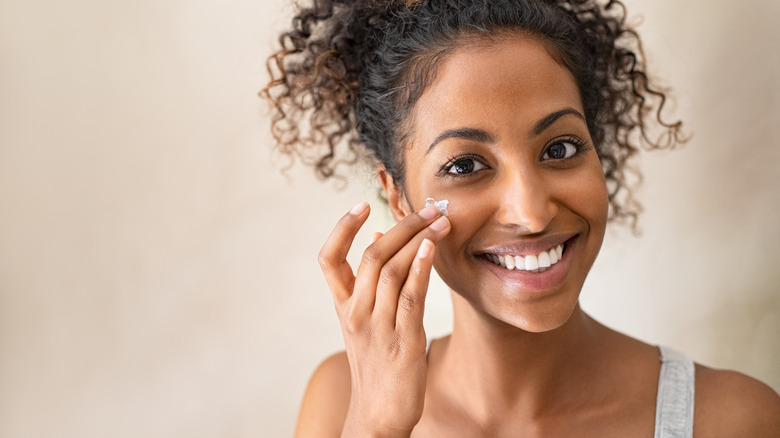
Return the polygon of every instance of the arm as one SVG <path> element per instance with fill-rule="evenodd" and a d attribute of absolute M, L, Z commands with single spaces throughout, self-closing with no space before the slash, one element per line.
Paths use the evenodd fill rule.
<path fill-rule="evenodd" d="M 295 434 L 295 438 L 318 437 L 324 438 L 331 437 L 340 437 L 348 410 L 351 390 L 349 365 L 345 351 L 329 357 L 318 366 L 311 378 L 307 387 L 300 410 Z"/>

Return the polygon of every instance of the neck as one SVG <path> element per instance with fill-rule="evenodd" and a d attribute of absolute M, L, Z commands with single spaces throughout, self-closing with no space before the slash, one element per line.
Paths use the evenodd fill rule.
<path fill-rule="evenodd" d="M 603 327 L 588 316 L 577 305 L 571 316 L 562 326 L 544 333 L 531 333 L 497 320 L 476 309 L 453 292 L 455 319 L 452 335 L 446 343 L 441 362 L 441 373 L 450 383 L 450 391 L 461 393 L 459 399 L 463 409 L 488 423 L 493 418 L 504 418 L 505 412 L 525 412 L 532 416 L 565 409 L 566 405 L 579 403 L 575 398 L 587 393 L 597 370 L 600 335 Z M 457 382 L 457 388 L 452 388 L 452 382 Z"/>

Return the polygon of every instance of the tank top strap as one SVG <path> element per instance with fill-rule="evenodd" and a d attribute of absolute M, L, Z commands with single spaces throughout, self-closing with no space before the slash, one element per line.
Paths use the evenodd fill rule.
<path fill-rule="evenodd" d="M 694 373 L 694 365 L 692 361 L 681 353 L 667 347 L 659 346 L 661 357 L 661 367 L 658 384 L 654 438 L 693 438 L 693 418 L 695 378 Z"/>

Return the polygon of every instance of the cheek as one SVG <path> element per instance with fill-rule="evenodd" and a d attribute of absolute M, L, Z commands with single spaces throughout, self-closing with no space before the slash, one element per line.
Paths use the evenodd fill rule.
<path fill-rule="evenodd" d="M 591 227 L 596 231 L 603 230 L 606 226 L 609 207 L 609 199 L 605 179 L 600 164 L 595 164 L 584 170 L 583 173 L 564 189 L 567 194 L 567 199 L 573 210 L 588 221 Z"/>
<path fill-rule="evenodd" d="M 451 232 L 438 244 L 437 257 L 442 262 L 449 264 L 461 262 L 456 260 L 468 245 L 471 239 L 488 223 L 493 212 L 485 199 L 487 197 L 474 194 L 470 195 L 457 190 L 441 191 L 438 199 L 449 199 L 448 216 L 451 226 Z"/>

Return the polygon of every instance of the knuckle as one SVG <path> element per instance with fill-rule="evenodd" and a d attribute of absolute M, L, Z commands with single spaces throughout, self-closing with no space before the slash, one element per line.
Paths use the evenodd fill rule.
<path fill-rule="evenodd" d="M 342 323 L 343 328 L 346 333 L 352 336 L 359 334 L 362 330 L 364 326 L 363 319 L 356 316 L 356 315 L 349 313 L 344 319 Z"/>
<path fill-rule="evenodd" d="M 379 279 L 381 286 L 393 286 L 397 281 L 399 274 L 399 269 L 393 265 L 386 265 L 381 269 Z"/>
<path fill-rule="evenodd" d="M 399 295 L 398 307 L 409 313 L 418 307 L 420 300 L 419 296 L 412 291 L 407 288 L 404 288 Z"/>
<path fill-rule="evenodd" d="M 323 247 L 318 254 L 318 262 L 320 266 L 323 271 L 329 270 L 333 266 L 332 257 L 330 251 Z"/>
<path fill-rule="evenodd" d="M 367 248 L 363 254 L 362 261 L 363 265 L 371 266 L 375 265 L 381 262 L 382 255 L 380 250 L 376 246 L 372 245 Z"/>

